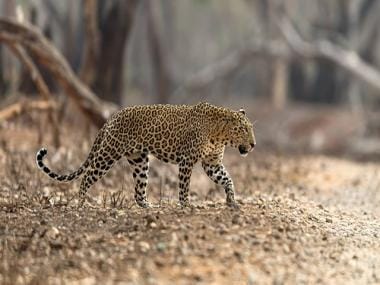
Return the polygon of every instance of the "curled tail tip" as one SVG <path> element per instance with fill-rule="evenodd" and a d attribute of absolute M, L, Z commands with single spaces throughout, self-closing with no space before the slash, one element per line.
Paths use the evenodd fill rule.
<path fill-rule="evenodd" d="M 36 163 L 39 169 L 41 170 L 47 175 L 51 178 L 61 182 L 68 182 L 77 178 L 80 177 L 83 172 L 83 166 L 76 171 L 68 175 L 61 175 L 54 172 L 48 167 L 44 164 L 43 159 L 47 154 L 47 149 L 45 148 L 41 148 L 36 154 Z"/>
<path fill-rule="evenodd" d="M 47 149 L 45 148 L 41 148 L 37 153 L 37 155 L 41 154 L 39 155 L 44 156 L 47 154 Z"/>
<path fill-rule="evenodd" d="M 42 148 L 37 152 L 36 157 L 36 162 L 39 168 L 43 168 L 44 166 L 43 162 L 42 161 L 44 157 L 47 153 L 47 149 L 46 148 Z"/>

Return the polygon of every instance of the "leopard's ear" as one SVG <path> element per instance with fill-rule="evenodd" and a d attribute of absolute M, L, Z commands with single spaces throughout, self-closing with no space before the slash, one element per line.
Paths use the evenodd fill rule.
<path fill-rule="evenodd" d="M 245 115 L 246 113 L 244 109 L 242 107 L 241 109 L 240 107 L 239 112 Z"/>

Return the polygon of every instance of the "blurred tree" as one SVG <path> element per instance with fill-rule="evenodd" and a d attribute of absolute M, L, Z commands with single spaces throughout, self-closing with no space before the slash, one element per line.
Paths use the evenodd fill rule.
<path fill-rule="evenodd" d="M 4 97 L 3 96 L 6 90 L 6 82 L 4 76 L 4 71 L 5 71 L 3 59 L 3 48 L 4 47 L 0 46 L 0 97 Z"/>
<path fill-rule="evenodd" d="M 78 66 L 80 54 L 80 47 L 78 44 L 78 40 L 76 36 L 78 29 L 81 25 L 76 25 L 76 10 L 81 8 L 81 5 L 78 4 L 76 0 L 66 0 L 66 12 L 64 15 L 64 39 L 66 43 L 63 47 L 63 53 L 65 57 L 76 72 Z"/>
<path fill-rule="evenodd" d="M 306 10 L 297 11 L 296 7 L 300 7 L 300 1 L 295 1 L 295 6 L 291 8 L 288 7 L 287 12 L 296 11 L 293 16 L 296 19 L 301 30 L 306 31 L 305 36 L 312 39 L 325 38 L 334 43 L 358 53 L 358 55 L 366 61 L 372 64 L 376 62 L 377 47 L 378 39 L 378 31 L 380 6 L 380 2 L 375 0 L 361 0 L 351 1 L 341 0 L 327 1 L 321 0 L 313 17 L 303 18 L 300 12 L 305 11 L 305 15 L 309 13 L 306 6 L 301 7 Z M 368 93 L 367 87 L 358 80 L 347 76 L 340 68 L 330 61 L 323 58 L 317 58 L 307 63 L 296 60 L 292 60 L 290 68 L 290 81 L 289 85 L 290 93 L 297 100 L 316 102 L 333 103 L 349 100 L 355 105 L 361 104 L 360 94 L 364 93 Z"/>
<path fill-rule="evenodd" d="M 154 89 L 156 93 L 156 101 L 159 103 L 168 103 L 171 90 L 171 81 L 167 64 L 166 54 L 164 48 L 158 29 L 159 26 L 154 13 L 158 9 L 155 5 L 155 1 L 145 1 L 146 5 L 147 32 L 148 40 L 148 45 L 151 59 L 152 67 L 152 73 Z"/>
<path fill-rule="evenodd" d="M 19 91 L 24 94 L 36 94 L 37 90 L 36 85 L 35 85 L 28 69 L 25 65 L 23 65 L 20 74 L 20 80 Z M 31 7 L 30 10 L 30 19 L 29 21 L 34 25 L 36 25 L 37 13 L 35 7 Z"/>
<path fill-rule="evenodd" d="M 9 46 L 13 46 L 18 44 L 37 61 L 46 67 L 49 71 L 60 84 L 66 95 L 71 97 L 85 115 L 89 118 L 91 122 L 99 128 L 103 126 L 108 117 L 115 111 L 115 106 L 97 98 L 86 85 L 81 82 L 60 52 L 56 49 L 54 45 L 43 36 L 39 29 L 27 23 L 20 23 L 14 20 L 0 19 L 0 42 L 3 42 Z M 26 62 L 30 60 L 23 60 Z"/>
<path fill-rule="evenodd" d="M 176 2 L 172 0 L 160 0 L 161 4 L 160 6 L 162 14 L 163 30 L 165 35 L 164 38 L 164 43 L 163 43 L 166 50 L 170 50 L 169 49 L 174 51 L 176 49 L 176 45 L 177 43 L 175 37 L 177 26 Z M 166 58 L 166 60 L 170 61 L 170 58 Z"/>
<path fill-rule="evenodd" d="M 286 58 L 280 57 L 272 57 L 271 60 L 271 84 L 272 88 L 271 93 L 272 101 L 276 109 L 281 109 L 285 107 L 288 95 L 288 63 Z M 269 40 L 279 40 L 281 34 L 277 25 L 276 20 L 278 16 L 278 11 L 284 9 L 283 2 L 275 1 L 269 1 L 265 6 L 265 3 L 261 4 L 264 8 L 267 4 L 267 13 L 269 21 Z"/>
<path fill-rule="evenodd" d="M 284 106 L 288 96 L 298 100 L 316 102 L 339 102 L 350 98 L 354 105 L 365 104 L 362 94 L 370 94 L 374 92 L 367 84 L 348 76 L 339 64 L 324 56 L 304 57 L 298 56 L 288 49 L 276 25 L 277 17 L 273 8 L 276 3 L 283 3 L 286 12 L 305 42 L 312 43 L 324 38 L 347 51 L 352 50 L 372 66 L 379 65 L 380 59 L 379 44 L 380 0 L 291 0 L 287 1 L 273 0 L 200 0 L 194 1 L 154 0 L 110 0 L 24 1 L 9 0 L 0 2 L 2 15 L 15 15 L 15 5 L 20 3 L 26 19 L 33 22 L 36 16 L 37 24 L 64 53 L 71 66 L 84 82 L 101 97 L 120 103 L 123 96 L 123 79 L 127 79 L 135 94 L 144 94 L 144 98 L 135 98 L 144 102 L 166 102 L 178 99 L 170 96 L 172 86 L 190 86 L 191 93 L 199 97 L 189 96 L 187 91 L 181 93 L 192 100 L 215 98 L 226 93 L 238 96 L 266 95 L 277 107 Z M 2 51 L 0 59 L 0 91 L 21 90 L 29 93 L 33 86 L 26 73 L 20 73 L 20 65 Z M 50 90 L 54 90 L 48 74 L 36 63 Z M 144 4 L 143 9 L 138 9 L 138 3 Z M 132 45 L 127 45 L 132 34 Z M 359 78 L 358 73 L 348 70 Z M 127 65 L 124 57 L 128 53 Z M 147 94 L 153 94 L 152 98 L 147 98 Z"/>
<path fill-rule="evenodd" d="M 0 58 L 1 56 L 0 63 L 0 95 L 4 95 L 8 93 L 13 93 L 14 90 L 16 90 L 17 79 L 16 73 L 17 75 L 16 69 L 15 62 L 8 51 L 0 47 Z M 9 17 L 7 18 L 15 17 L 16 9 L 16 0 L 8 0 L 6 1 L 0 2 L 0 15 L 4 17 Z"/>
<path fill-rule="evenodd" d="M 79 76 L 83 82 L 89 86 L 93 86 L 94 84 L 96 73 L 96 68 L 98 63 L 99 55 L 99 34 L 97 22 L 97 17 L 98 5 L 97 0 L 83 0 L 84 22 L 85 29 L 84 38 L 84 44 L 82 56 L 82 61 L 79 72 Z"/>
<path fill-rule="evenodd" d="M 380 1 L 369 0 L 359 1 L 355 1 L 351 3 L 341 0 L 341 4 L 346 24 L 346 28 L 343 32 L 347 35 L 349 46 L 365 60 L 368 62 L 376 62 L 376 56 L 378 49 L 379 31 L 378 27 L 380 23 L 380 18 L 378 17 L 380 10 Z M 360 95 L 366 92 L 366 88 L 359 80 L 349 80 L 348 78 L 344 80 L 344 84 L 347 90 L 351 104 L 356 111 L 363 109 L 363 96 Z"/>
<path fill-rule="evenodd" d="M 100 35 L 100 41 L 99 56 L 95 78 L 93 88 L 96 93 L 102 98 L 120 104 L 122 100 L 123 90 L 123 75 L 125 71 L 125 61 L 124 57 L 125 53 L 126 45 L 134 20 L 134 18 L 139 1 L 137 0 L 115 0 L 111 1 L 100 1 L 98 7 L 98 12 Z"/>
<path fill-rule="evenodd" d="M 341 72 L 338 67 L 326 59 L 319 58 L 310 63 L 303 62 L 296 59 L 290 62 L 289 70 L 290 74 L 289 91 L 293 99 L 303 101 L 332 103 L 337 102 L 342 98 L 340 90 L 340 80 Z M 321 33 L 329 35 L 337 35 L 338 31 L 344 29 L 344 19 L 341 9 L 339 9 L 339 4 L 335 1 L 329 3 L 320 1 L 320 7 L 314 12 L 315 16 L 310 19 L 304 19 L 299 16 L 305 24 L 308 29 L 304 28 L 309 32 L 309 38 L 318 38 Z M 287 13 L 292 10 L 296 9 L 296 6 L 300 6 L 300 2 L 294 2 L 293 5 L 287 5 L 286 8 Z M 327 9 L 334 9 L 334 17 L 332 20 Z M 307 5 L 301 8 L 307 9 Z"/>

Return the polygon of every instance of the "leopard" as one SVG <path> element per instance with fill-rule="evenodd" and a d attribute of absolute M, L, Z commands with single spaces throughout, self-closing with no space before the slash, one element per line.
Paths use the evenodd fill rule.
<path fill-rule="evenodd" d="M 113 114 L 98 132 L 87 157 L 78 169 L 68 174 L 59 174 L 53 171 L 42 161 L 47 154 L 46 148 L 41 148 L 36 155 L 36 162 L 39 169 L 51 178 L 60 182 L 69 182 L 82 177 L 79 189 L 79 200 L 81 204 L 86 200 L 87 192 L 92 185 L 99 180 L 123 157 L 127 160 L 131 168 L 134 184 L 134 198 L 137 205 L 143 208 L 152 207 L 147 198 L 147 191 L 149 168 L 149 156 L 151 155 L 164 162 L 178 165 L 179 193 L 179 204 L 184 207 L 191 206 L 189 199 L 190 178 L 195 164 L 200 162 L 204 171 L 212 181 L 223 188 L 226 196 L 226 204 L 231 207 L 240 207 L 235 200 L 235 192 L 233 180 L 223 163 L 224 152 L 226 147 L 237 148 L 241 155 L 245 156 L 255 148 L 256 141 L 252 122 L 248 118 L 244 109 L 234 110 L 205 102 L 201 102 L 193 105 L 183 105 L 161 104 L 129 106 Z"/>

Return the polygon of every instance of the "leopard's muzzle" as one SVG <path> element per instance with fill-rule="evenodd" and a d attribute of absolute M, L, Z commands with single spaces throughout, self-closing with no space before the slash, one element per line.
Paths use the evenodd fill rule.
<path fill-rule="evenodd" d="M 242 156 L 244 157 L 248 155 L 249 152 L 253 151 L 254 148 L 256 144 L 255 143 L 251 143 L 251 144 L 247 146 L 248 145 L 239 145 L 238 149 L 241 155 Z"/>

